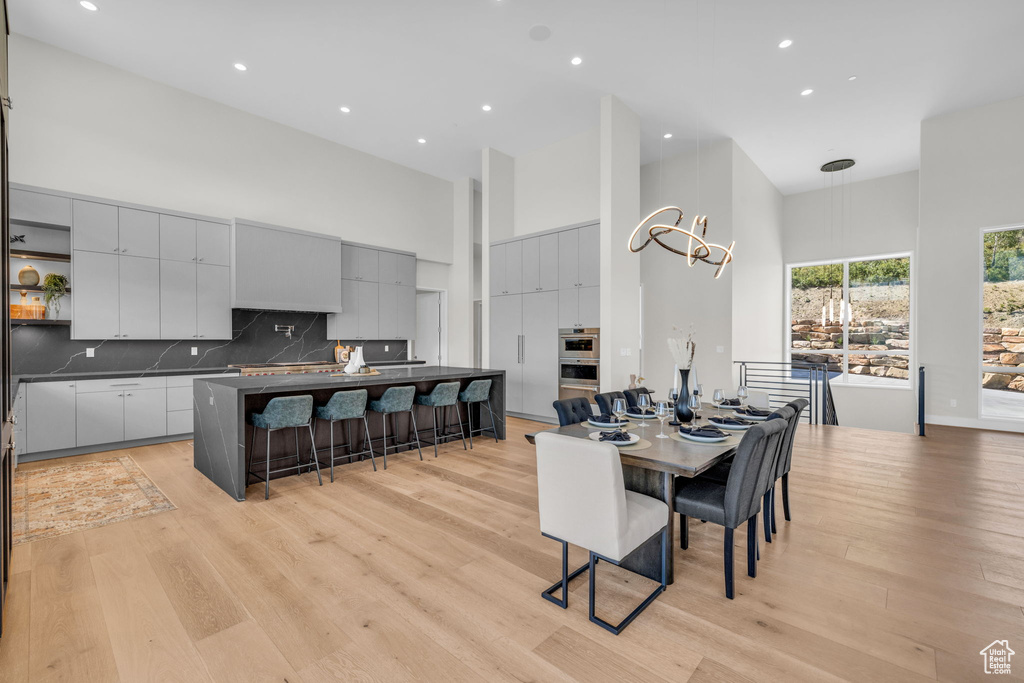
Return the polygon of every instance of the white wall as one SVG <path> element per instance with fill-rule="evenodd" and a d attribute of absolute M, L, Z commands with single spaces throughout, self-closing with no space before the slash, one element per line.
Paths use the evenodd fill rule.
<path fill-rule="evenodd" d="M 836 200 L 829 205 L 830 189 L 817 190 L 786 196 L 783 202 L 783 255 L 786 264 L 833 259 L 852 258 L 898 252 L 914 251 L 915 275 L 920 275 L 920 262 L 916 251 L 919 199 L 919 173 L 915 171 L 858 182 L 850 181 L 843 189 L 836 184 Z M 838 419 L 841 425 L 908 433 L 915 432 L 917 413 L 916 374 L 912 373 L 911 381 L 907 388 L 877 387 L 849 385 L 837 381 L 832 385 Z M 912 324 L 912 332 L 918 335 L 918 353 L 920 349 L 920 332 Z M 781 339 L 788 340 L 788 331 L 784 326 Z M 839 200 L 844 190 L 846 194 L 845 202 Z M 829 214 L 830 205 L 833 210 L 832 221 Z"/>
<path fill-rule="evenodd" d="M 927 413 L 930 422 L 1022 430 L 1024 422 L 979 420 L 981 285 L 980 232 L 983 228 L 1024 224 L 1024 167 L 1021 163 L 1024 153 L 1024 97 L 928 119 L 921 124 L 921 211 L 918 316 L 920 362 L 927 367 Z"/>
<path fill-rule="evenodd" d="M 421 258 L 448 263 L 452 260 L 452 183 L 434 177 L 15 34 L 10 41 L 10 92 L 16 104 L 10 131 L 10 179 L 16 182 L 221 217 L 242 216 L 264 222 L 320 232 L 371 244 L 415 251 Z"/>
<path fill-rule="evenodd" d="M 640 252 L 641 280 L 644 288 L 644 367 L 645 385 L 664 395 L 674 382 L 674 363 L 667 344 L 668 337 L 686 336 L 692 324 L 696 335 L 697 353 L 694 362 L 696 377 L 704 384 L 707 400 L 715 388 L 734 390 L 732 359 L 732 296 L 735 267 L 739 259 L 751 257 L 739 249 L 735 260 L 716 281 L 713 267 L 700 262 L 688 268 L 685 258 L 667 251 L 654 243 Z M 712 242 L 729 244 L 733 235 L 732 172 L 734 144 L 731 139 L 703 145 L 699 161 L 694 151 L 642 166 L 641 171 L 641 212 L 637 220 L 666 205 L 678 206 L 685 214 L 683 224 L 688 229 L 696 212 L 708 216 L 708 237 Z M 620 246 L 624 258 L 636 258 L 627 254 L 624 243 Z"/>
<path fill-rule="evenodd" d="M 593 220 L 598 216 L 600 209 L 600 164 L 601 160 L 600 129 L 597 128 L 519 156 L 515 158 L 514 219 L 514 234 L 518 236 Z"/>

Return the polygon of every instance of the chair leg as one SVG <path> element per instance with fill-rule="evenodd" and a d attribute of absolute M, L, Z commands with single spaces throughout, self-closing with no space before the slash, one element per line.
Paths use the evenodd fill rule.
<path fill-rule="evenodd" d="M 469 446 L 471 450 L 473 447 L 473 443 L 472 439 L 473 435 L 473 431 L 472 416 L 471 406 L 467 401 L 466 405 L 468 426 L 469 428 Z"/>
<path fill-rule="evenodd" d="M 776 522 L 776 518 L 775 501 L 776 497 L 775 486 L 774 481 L 770 492 L 771 525 L 771 531 L 773 534 L 777 534 Z"/>
<path fill-rule="evenodd" d="M 766 543 L 772 543 L 771 528 L 770 510 L 771 506 L 771 492 L 766 492 L 763 498 L 763 524 Z"/>
<path fill-rule="evenodd" d="M 596 574 L 596 565 L 599 557 L 594 552 L 590 551 L 589 572 L 589 620 L 617 636 L 666 589 L 668 570 L 668 525 L 661 531 L 661 561 L 662 565 L 661 584 L 637 607 L 617 625 L 613 625 L 597 617 L 595 613 L 596 605 L 595 596 Z"/>
<path fill-rule="evenodd" d="M 688 549 L 688 516 L 681 514 L 679 515 L 680 523 L 680 547 L 684 550 Z"/>
<path fill-rule="evenodd" d="M 461 414 L 458 402 L 454 406 L 458 423 L 460 430 L 460 434 L 463 444 L 465 450 L 467 450 L 465 432 L 463 427 L 463 423 L 461 418 Z"/>
<path fill-rule="evenodd" d="M 386 471 L 387 467 L 387 463 L 386 459 L 387 453 L 387 429 L 386 431 L 387 423 L 387 415 L 382 413 L 383 439 L 383 467 Z"/>
<path fill-rule="evenodd" d="M 496 430 L 496 421 L 491 407 L 491 403 L 489 397 L 486 402 L 487 407 L 488 411 L 491 421 L 491 430 L 497 444 L 499 441 L 498 436 Z"/>
<path fill-rule="evenodd" d="M 562 545 L 562 579 L 550 587 L 546 590 L 542 592 L 542 597 L 566 610 L 568 603 L 568 586 L 571 581 L 588 568 L 589 564 L 585 564 L 572 572 L 571 576 L 568 572 L 568 543 L 564 541 L 560 541 Z M 554 598 L 553 592 L 560 588 L 562 589 L 562 599 Z"/>
<path fill-rule="evenodd" d="M 319 485 L 322 486 L 322 478 L 319 465 L 318 454 L 316 450 L 314 435 L 311 421 L 310 423 L 307 423 L 307 428 L 310 434 L 311 442 L 311 454 L 313 466 L 315 467 L 318 478 Z M 331 461 L 332 473 L 332 482 L 333 480 L 333 454 L 332 457 Z M 333 422 L 332 424 L 332 436 L 333 434 Z"/>
<path fill-rule="evenodd" d="M 748 576 L 752 577 L 756 577 L 757 556 L 758 548 L 758 537 L 757 533 L 758 517 L 756 513 L 748 520 L 747 541 Z"/>
<path fill-rule="evenodd" d="M 301 461 L 299 448 L 298 435 L 298 431 L 297 427 L 293 429 L 293 433 L 295 445 L 296 456 L 298 469 L 297 470 L 298 475 L 301 475 Z"/>
<path fill-rule="evenodd" d="M 368 450 L 370 455 L 373 468 L 374 471 L 377 471 L 374 454 L 372 446 L 372 441 L 369 434 L 367 417 L 366 419 L 365 412 L 362 419 L 364 426 L 364 438 L 365 450 Z"/>
<path fill-rule="evenodd" d="M 724 558 L 725 576 L 726 596 L 729 600 L 734 598 L 733 577 L 733 529 L 727 527 L 724 531 Z"/>
<path fill-rule="evenodd" d="M 409 410 L 412 423 L 413 434 L 415 435 L 415 439 L 417 447 L 419 453 L 419 457 L 422 462 L 423 459 L 421 446 L 418 434 L 418 430 L 415 418 L 414 410 Z"/>
<path fill-rule="evenodd" d="M 266 474 L 265 495 L 265 499 L 269 499 L 269 486 L 270 464 L 270 443 L 272 430 L 267 429 L 266 432 Z"/>
<path fill-rule="evenodd" d="M 782 475 L 782 492 L 784 515 L 786 521 L 791 521 L 788 490 L 788 473 Z"/>
<path fill-rule="evenodd" d="M 438 434 L 437 433 L 437 406 L 431 406 L 432 417 L 433 439 L 433 446 L 435 458 L 438 456 L 437 445 Z"/>

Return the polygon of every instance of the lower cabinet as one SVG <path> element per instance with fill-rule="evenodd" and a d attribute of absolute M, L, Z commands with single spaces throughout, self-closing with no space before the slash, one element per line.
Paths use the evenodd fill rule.
<path fill-rule="evenodd" d="M 124 441 L 124 391 L 95 391 L 76 395 L 77 446 L 87 446 L 105 443 Z"/>
<path fill-rule="evenodd" d="M 167 391 L 164 387 L 129 391 L 124 392 L 124 440 L 128 441 L 163 436 L 167 435 Z"/>
<path fill-rule="evenodd" d="M 27 384 L 26 401 L 26 432 L 28 448 L 35 452 L 72 448 L 76 446 L 76 382 L 67 382 L 58 381 L 33 383 Z"/>

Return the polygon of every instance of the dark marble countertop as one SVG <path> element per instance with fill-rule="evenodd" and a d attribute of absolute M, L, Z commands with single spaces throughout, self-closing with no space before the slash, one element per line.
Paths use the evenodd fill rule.
<path fill-rule="evenodd" d="M 238 371 L 236 369 L 224 367 L 204 368 L 159 369 L 147 370 L 82 372 L 43 374 L 33 374 L 13 375 L 11 384 L 15 385 L 19 382 L 41 382 L 98 379 L 133 378 L 185 375 L 218 374 Z"/>
<path fill-rule="evenodd" d="M 335 387 L 348 387 L 369 386 L 410 382 L 422 382 L 479 377 L 491 377 L 504 374 L 504 370 L 440 366 L 420 366 L 404 368 L 382 368 L 379 375 L 350 375 L 336 377 L 323 373 L 214 378 L 198 381 L 231 388 L 244 395 L 256 394 L 329 389 Z"/>
<path fill-rule="evenodd" d="M 427 362 L 423 360 L 389 360 L 385 361 L 364 361 L 366 365 L 373 367 L 403 365 L 422 365 Z"/>

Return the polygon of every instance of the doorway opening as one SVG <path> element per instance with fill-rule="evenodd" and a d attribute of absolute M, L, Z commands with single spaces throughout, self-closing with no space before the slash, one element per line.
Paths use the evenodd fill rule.
<path fill-rule="evenodd" d="M 411 355 L 412 359 L 425 361 L 426 365 L 439 366 L 447 364 L 448 353 L 447 306 L 447 292 L 443 290 L 416 290 L 416 337 Z"/>

